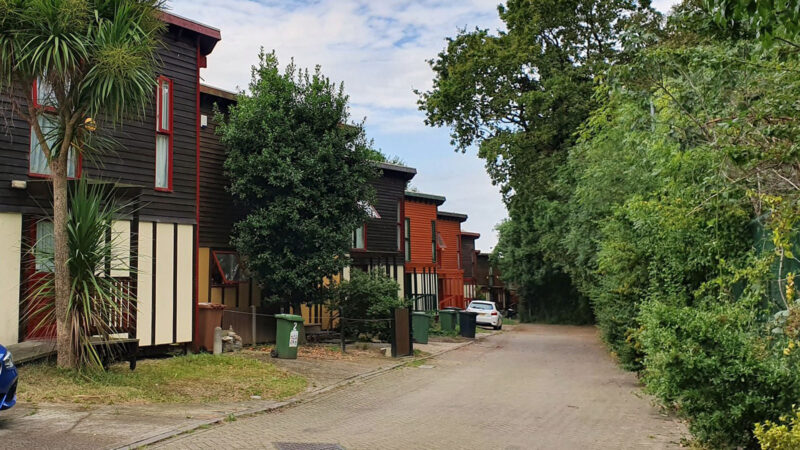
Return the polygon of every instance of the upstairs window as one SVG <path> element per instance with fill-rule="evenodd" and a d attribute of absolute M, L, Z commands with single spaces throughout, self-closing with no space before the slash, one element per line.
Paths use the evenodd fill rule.
<path fill-rule="evenodd" d="M 39 115 L 37 121 L 51 152 L 57 140 L 58 126 L 55 108 L 57 104 L 52 87 L 42 79 L 37 79 L 33 87 L 33 99 L 34 106 L 44 108 L 43 114 Z M 51 175 L 49 163 L 33 127 L 30 128 L 29 175 L 46 177 Z M 80 175 L 80 160 L 76 156 L 74 150 L 69 148 L 67 176 L 74 179 Z"/>
<path fill-rule="evenodd" d="M 432 262 L 437 262 L 437 240 L 436 221 L 431 221 L 431 233 L 432 239 L 431 243 L 432 247 Z"/>
<path fill-rule="evenodd" d="M 352 249 L 362 250 L 366 250 L 366 225 L 364 224 L 359 227 L 353 232 Z"/>
<path fill-rule="evenodd" d="M 213 251 L 212 253 L 222 284 L 236 284 L 245 280 L 244 272 L 240 260 L 238 253 L 227 251 Z"/>
<path fill-rule="evenodd" d="M 173 87 L 172 80 L 162 76 L 158 78 L 158 83 L 156 99 L 156 140 L 155 163 L 155 189 L 161 191 L 172 191 L 173 157 Z"/>
<path fill-rule="evenodd" d="M 405 261 L 411 261 L 411 222 L 410 218 L 405 218 L 404 236 L 405 250 Z"/>
<path fill-rule="evenodd" d="M 403 238 L 402 223 L 402 214 L 401 216 L 402 209 L 402 205 L 400 201 L 398 201 L 397 206 L 396 224 L 397 250 L 399 252 L 403 251 L 403 247 L 402 242 Z"/>

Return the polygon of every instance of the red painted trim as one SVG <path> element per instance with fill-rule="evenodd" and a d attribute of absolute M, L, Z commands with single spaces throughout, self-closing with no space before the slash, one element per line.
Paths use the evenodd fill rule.
<path fill-rule="evenodd" d="M 166 23 L 174 25 L 196 32 L 199 34 L 210 37 L 214 39 L 221 40 L 221 32 L 215 28 L 195 22 L 185 18 L 166 12 L 162 12 L 162 20 Z M 199 50 L 199 44 L 198 46 L 198 52 Z"/>
<path fill-rule="evenodd" d="M 198 62 L 196 73 L 196 151 L 195 162 L 196 166 L 195 181 L 196 212 L 195 217 L 196 222 L 194 247 L 195 255 L 194 279 L 195 285 L 194 313 L 193 334 L 193 342 L 199 342 L 198 326 L 197 326 L 199 315 L 199 268 L 200 264 L 199 251 L 200 219 L 200 212 L 199 208 L 200 200 L 200 165 L 201 135 L 200 118 L 201 114 L 200 101 L 200 60 L 201 56 L 200 47 L 200 40 L 198 36 L 196 47 Z M 210 302 L 211 292 L 211 287 L 209 286 L 208 295 Z M 209 275 L 209 285 L 211 280 Z"/>
<path fill-rule="evenodd" d="M 174 96 L 173 81 L 165 76 L 162 75 L 157 78 L 156 109 L 156 142 L 158 135 L 164 135 L 168 136 L 167 177 L 167 188 L 157 187 L 157 158 L 155 158 L 156 169 L 154 172 L 154 190 L 161 192 L 173 192 L 173 157 L 174 115 Z M 164 83 L 168 83 L 169 89 L 169 129 L 165 130 L 161 127 L 163 111 L 162 110 L 162 87 Z M 155 147 L 157 150 L 157 141 Z"/>

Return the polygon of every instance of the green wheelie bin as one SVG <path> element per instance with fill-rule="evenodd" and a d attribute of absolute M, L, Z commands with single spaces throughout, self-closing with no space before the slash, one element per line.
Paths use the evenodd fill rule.
<path fill-rule="evenodd" d="M 439 310 L 439 316 L 440 326 L 442 331 L 455 331 L 458 318 L 458 309 L 449 309 Z"/>
<path fill-rule="evenodd" d="M 276 343 L 277 357 L 284 359 L 296 359 L 297 357 L 300 334 L 304 325 L 304 321 L 301 316 L 288 314 L 279 314 L 275 316 L 277 320 Z"/>
<path fill-rule="evenodd" d="M 428 344 L 429 331 L 431 316 L 425 312 L 412 312 L 412 330 L 413 338 L 416 343 L 424 344 Z"/>

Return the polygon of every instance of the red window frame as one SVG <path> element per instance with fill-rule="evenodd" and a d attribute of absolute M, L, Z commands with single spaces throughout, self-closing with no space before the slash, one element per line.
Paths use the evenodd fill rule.
<path fill-rule="evenodd" d="M 228 280 L 218 258 L 218 254 L 231 254 L 235 255 L 239 261 L 241 271 L 241 259 L 237 252 L 231 251 L 212 250 L 212 256 L 218 271 L 222 279 L 224 285 L 237 285 L 243 281 L 237 280 Z"/>
<path fill-rule="evenodd" d="M 156 105 L 156 137 L 155 148 L 154 190 L 162 192 L 173 192 L 173 141 L 174 129 L 173 125 L 174 113 L 174 100 L 173 80 L 162 75 L 157 78 Z M 167 187 L 159 187 L 157 174 L 158 170 L 157 145 L 158 136 L 168 136 L 167 171 Z M 166 82 L 169 88 L 169 111 L 167 111 L 168 116 L 169 129 L 162 128 L 163 106 L 163 87 Z"/>
<path fill-rule="evenodd" d="M 35 108 L 42 108 L 46 114 L 56 114 L 57 112 L 56 108 L 52 106 L 45 106 L 38 103 L 38 98 L 39 80 L 38 78 L 33 81 L 31 100 Z M 50 178 L 51 174 L 40 173 L 31 171 L 31 153 L 30 144 L 34 139 L 38 139 L 34 133 L 32 127 L 29 127 L 29 137 L 28 164 L 27 169 L 29 177 L 38 178 Z M 67 179 L 77 179 L 81 177 L 82 169 L 82 155 L 77 155 L 75 171 L 75 176 L 71 177 Z"/>

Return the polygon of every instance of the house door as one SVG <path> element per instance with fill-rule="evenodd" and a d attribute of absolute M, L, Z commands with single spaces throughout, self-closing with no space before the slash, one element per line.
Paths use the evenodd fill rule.
<path fill-rule="evenodd" d="M 53 222 L 43 219 L 31 219 L 27 228 L 29 247 L 25 260 L 24 304 L 23 315 L 25 326 L 25 340 L 46 339 L 54 339 L 56 335 L 54 300 L 51 290 L 52 283 L 48 283 L 52 278 L 54 270 L 53 259 L 54 242 L 53 237 Z"/>

